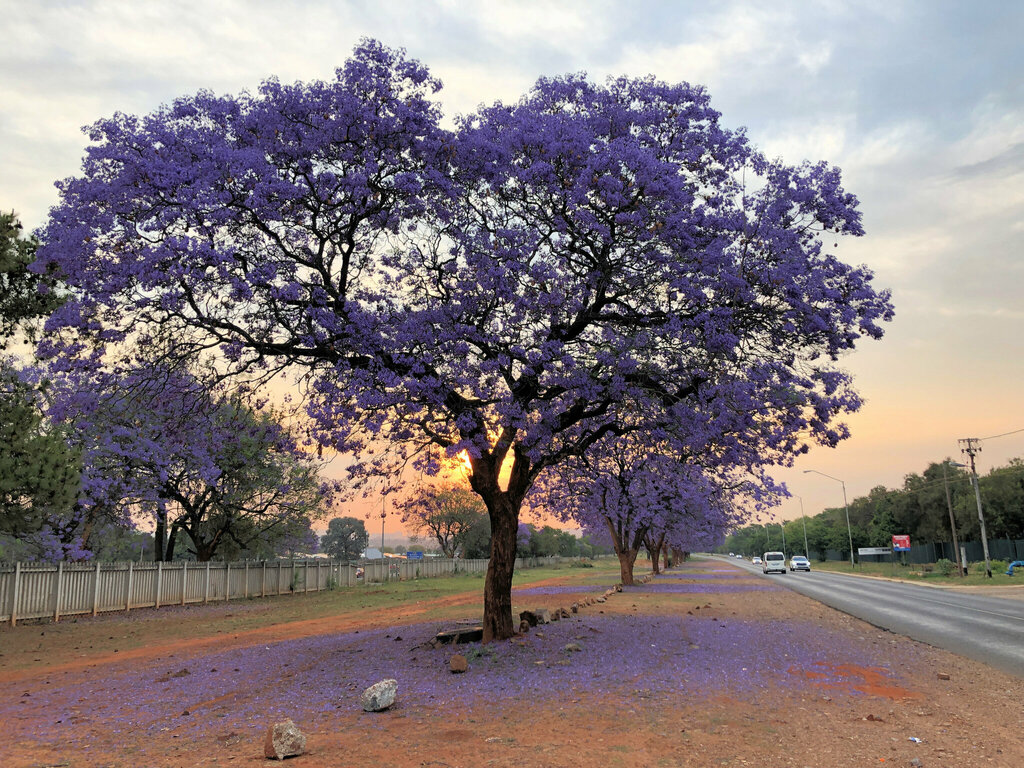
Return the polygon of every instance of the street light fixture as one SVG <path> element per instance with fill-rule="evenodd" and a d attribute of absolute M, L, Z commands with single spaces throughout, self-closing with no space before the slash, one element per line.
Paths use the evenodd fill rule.
<path fill-rule="evenodd" d="M 809 558 L 809 551 L 806 527 L 806 517 L 805 515 L 801 496 L 796 496 L 800 503 L 803 526 L 804 539 L 805 543 L 805 557 Z"/>
<path fill-rule="evenodd" d="M 846 514 L 846 519 L 848 531 L 851 567 L 855 567 L 852 539 L 852 530 L 849 517 L 849 511 L 844 481 L 840 479 L 816 470 L 804 470 L 804 473 L 813 473 L 821 475 L 840 483 L 842 487 L 844 500 L 844 506 Z"/>

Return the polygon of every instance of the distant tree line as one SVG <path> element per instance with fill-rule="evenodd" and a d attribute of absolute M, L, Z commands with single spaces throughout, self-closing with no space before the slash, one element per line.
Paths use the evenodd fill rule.
<path fill-rule="evenodd" d="M 866 495 L 851 499 L 849 505 L 850 526 L 854 548 L 889 546 L 893 535 L 910 535 L 912 543 L 947 542 L 952 540 L 946 493 L 947 482 L 959 541 L 980 540 L 980 530 L 976 501 L 969 475 L 964 469 L 946 463 L 946 482 L 943 478 L 943 462 L 934 462 L 922 473 L 908 473 L 901 488 L 893 489 L 877 486 Z M 1024 460 L 1015 457 L 1007 465 L 995 468 L 979 480 L 988 538 L 1024 539 Z M 751 524 L 734 531 L 716 551 L 751 555 L 771 549 L 782 550 L 784 533 L 787 553 L 802 553 L 804 549 L 804 519 L 799 518 L 783 523 Z M 806 519 L 807 548 L 823 557 L 826 550 L 838 550 L 844 559 L 849 557 L 849 538 L 844 507 L 832 507 Z"/>

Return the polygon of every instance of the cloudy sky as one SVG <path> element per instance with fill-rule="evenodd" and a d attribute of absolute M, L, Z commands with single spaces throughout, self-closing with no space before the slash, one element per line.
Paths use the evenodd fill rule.
<path fill-rule="evenodd" d="M 1024 48 L 1024 5 L 1013 0 L 976 2 L 824 0 L 820 2 L 529 2 L 237 0 L 88 2 L 0 0 L 5 29 L 0 55 L 0 209 L 17 211 L 29 228 L 41 224 L 56 198 L 53 181 L 77 173 L 86 141 L 79 128 L 113 112 L 142 113 L 198 88 L 228 93 L 254 89 L 269 75 L 286 81 L 330 78 L 362 36 L 407 49 L 446 83 L 440 97 L 448 115 L 470 112 L 477 104 L 517 99 L 539 76 L 586 70 L 594 80 L 624 73 L 706 85 L 727 126 L 746 126 L 753 144 L 790 162 L 825 159 L 844 168 L 846 186 L 861 199 L 867 236 L 845 245 L 845 258 L 874 268 L 879 285 L 892 289 L 897 316 L 881 342 L 868 343 L 844 361 L 868 403 L 850 422 L 854 436 L 837 450 L 816 450 L 781 475 L 811 514 L 843 501 L 839 484 L 801 470 L 812 469 L 844 479 L 851 499 L 877 485 L 900 486 L 903 476 L 945 457 L 959 458 L 958 438 L 994 436 L 1024 428 Z M 986 471 L 1024 453 L 1024 432 L 985 441 L 978 469 Z M 800 513 L 795 499 L 781 510 L 785 518 Z"/>

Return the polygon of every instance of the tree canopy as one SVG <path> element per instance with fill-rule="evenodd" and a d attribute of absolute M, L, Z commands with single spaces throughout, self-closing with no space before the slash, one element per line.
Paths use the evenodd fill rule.
<path fill-rule="evenodd" d="M 259 381 L 286 369 L 300 372 L 319 440 L 354 455 L 353 478 L 395 473 L 412 458 L 428 473 L 438 470 L 438 448 L 451 457 L 465 450 L 472 467 L 471 486 L 488 508 L 492 555 L 485 585 L 484 635 L 487 640 L 512 634 L 511 584 L 520 507 L 540 475 L 605 438 L 643 427 L 689 456 L 704 452 L 741 471 L 789 461 L 812 442 L 833 444 L 847 435 L 840 416 L 860 406 L 850 380 L 833 362 L 863 337 L 879 338 L 891 312 L 888 293 L 872 288 L 870 270 L 848 266 L 836 256 L 837 236 L 862 234 L 856 198 L 843 189 L 838 169 L 822 164 L 789 165 L 764 158 L 740 131 L 724 128 L 703 87 L 621 77 L 597 85 L 581 75 L 541 79 L 517 104 L 485 107 L 443 130 L 434 94 L 441 86 L 423 65 L 373 41 L 365 41 L 330 81 L 286 85 L 268 79 L 256 93 L 221 97 L 202 91 L 142 117 L 119 115 L 95 123 L 82 174 L 61 183 L 61 200 L 43 229 L 36 271 L 53 271 L 70 286 L 72 298 L 51 316 L 41 353 L 75 366 L 113 366 L 118 347 L 171 334 L 181 355 L 218 348 L 225 371 Z"/>
<path fill-rule="evenodd" d="M 413 531 L 434 538 L 444 557 L 453 558 L 461 552 L 465 558 L 465 541 L 471 531 L 488 512 L 479 497 L 470 490 L 450 483 L 439 486 L 423 485 L 416 489 L 402 503 L 402 522 Z"/>
<path fill-rule="evenodd" d="M 369 541 L 369 535 L 363 521 L 357 518 L 349 517 L 335 517 L 329 521 L 327 530 L 321 540 L 321 549 L 333 558 L 345 561 L 353 561 L 358 560 L 366 548 Z"/>

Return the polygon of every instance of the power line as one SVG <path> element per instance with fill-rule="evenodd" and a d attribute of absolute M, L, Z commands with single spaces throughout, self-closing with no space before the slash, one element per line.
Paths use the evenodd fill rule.
<path fill-rule="evenodd" d="M 989 440 L 1003 437 L 1024 432 L 1024 428 L 1016 430 L 984 438 L 980 438 L 980 440 Z"/>

